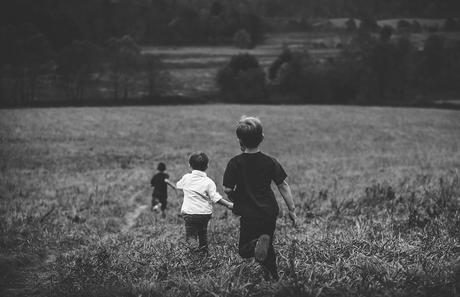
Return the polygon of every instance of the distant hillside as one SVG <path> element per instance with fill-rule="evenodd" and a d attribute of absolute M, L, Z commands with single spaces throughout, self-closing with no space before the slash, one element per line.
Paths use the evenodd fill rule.
<path fill-rule="evenodd" d="M 247 0 L 73 0 L 61 1 L 57 0 L 1 0 L 0 5 L 0 26 L 31 23 L 37 26 L 57 48 L 75 39 L 84 39 L 101 42 L 112 36 L 131 35 L 136 41 L 146 44 L 206 44 L 213 45 L 230 43 L 235 33 L 243 28 L 248 32 L 255 43 L 261 40 L 264 32 L 268 29 L 264 21 L 271 24 L 270 19 L 281 18 L 303 19 L 310 20 L 317 18 L 353 18 L 371 17 L 378 19 L 420 17 L 435 18 L 459 17 L 458 0 L 420 0 L 416 1 L 408 0 Z"/>

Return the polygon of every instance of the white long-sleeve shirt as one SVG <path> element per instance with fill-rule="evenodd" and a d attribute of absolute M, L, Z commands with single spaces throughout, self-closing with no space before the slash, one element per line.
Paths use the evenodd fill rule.
<path fill-rule="evenodd" d="M 212 214 L 212 204 L 217 202 L 223 197 L 217 192 L 215 182 L 208 177 L 205 172 L 197 170 L 192 170 L 192 172 L 184 175 L 181 180 L 177 182 L 176 187 L 184 191 L 184 199 L 181 210 L 182 213 L 191 214 Z"/>

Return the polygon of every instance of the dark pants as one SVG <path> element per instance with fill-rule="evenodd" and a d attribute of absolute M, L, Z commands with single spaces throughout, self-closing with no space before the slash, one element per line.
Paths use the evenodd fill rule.
<path fill-rule="evenodd" d="M 256 242 L 260 235 L 265 234 L 270 235 L 270 242 L 267 257 L 265 261 L 261 263 L 265 270 L 269 273 L 276 278 L 278 277 L 276 263 L 276 257 L 273 245 L 274 233 L 276 226 L 276 218 L 262 219 L 248 218 L 240 217 L 240 232 L 239 245 L 238 250 L 241 257 L 245 258 L 249 258 L 254 257 L 254 253 Z"/>
<path fill-rule="evenodd" d="M 208 223 L 211 217 L 211 214 L 183 214 L 184 222 L 185 220 L 185 225 L 186 241 L 195 240 L 198 238 L 199 243 L 198 250 L 206 254 L 208 250 L 207 233 L 207 229 Z"/>
<path fill-rule="evenodd" d="M 167 206 L 167 197 L 157 197 L 152 195 L 152 199 L 151 204 L 152 204 L 152 208 L 158 204 L 159 203 L 161 203 L 161 209 L 163 212 L 166 208 Z"/>

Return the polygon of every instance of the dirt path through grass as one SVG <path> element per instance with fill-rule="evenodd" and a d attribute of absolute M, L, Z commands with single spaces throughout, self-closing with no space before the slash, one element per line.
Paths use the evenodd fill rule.
<path fill-rule="evenodd" d="M 135 226 L 137 218 L 148 208 L 148 205 L 144 204 L 137 204 L 136 201 L 137 198 L 144 194 L 144 190 L 140 190 L 130 197 L 129 201 L 129 205 L 132 206 L 137 206 L 134 210 L 127 213 L 126 212 L 125 219 L 125 224 L 121 227 L 121 232 L 124 233 L 128 231 L 134 226 Z"/>
<path fill-rule="evenodd" d="M 121 231 L 123 233 L 129 231 L 136 223 L 137 218 L 141 215 L 142 212 L 148 208 L 148 205 L 139 205 L 132 211 L 127 213 L 125 216 L 126 223 L 125 224 L 122 228 Z"/>

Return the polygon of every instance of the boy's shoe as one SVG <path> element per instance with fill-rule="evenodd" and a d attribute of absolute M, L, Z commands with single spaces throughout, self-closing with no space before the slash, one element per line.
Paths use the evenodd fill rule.
<path fill-rule="evenodd" d="M 274 271 L 270 271 L 268 268 L 264 267 L 263 268 L 263 276 L 265 281 L 277 281 L 279 280 L 279 276 L 276 270 L 276 268 Z"/>
<path fill-rule="evenodd" d="M 159 208 L 160 208 L 159 204 L 156 205 L 151 208 L 152 211 L 158 212 Z"/>
<path fill-rule="evenodd" d="M 266 234 L 262 234 L 258 239 L 255 248 L 254 255 L 256 260 L 260 262 L 264 262 L 267 257 L 270 243 L 270 236 Z"/>

